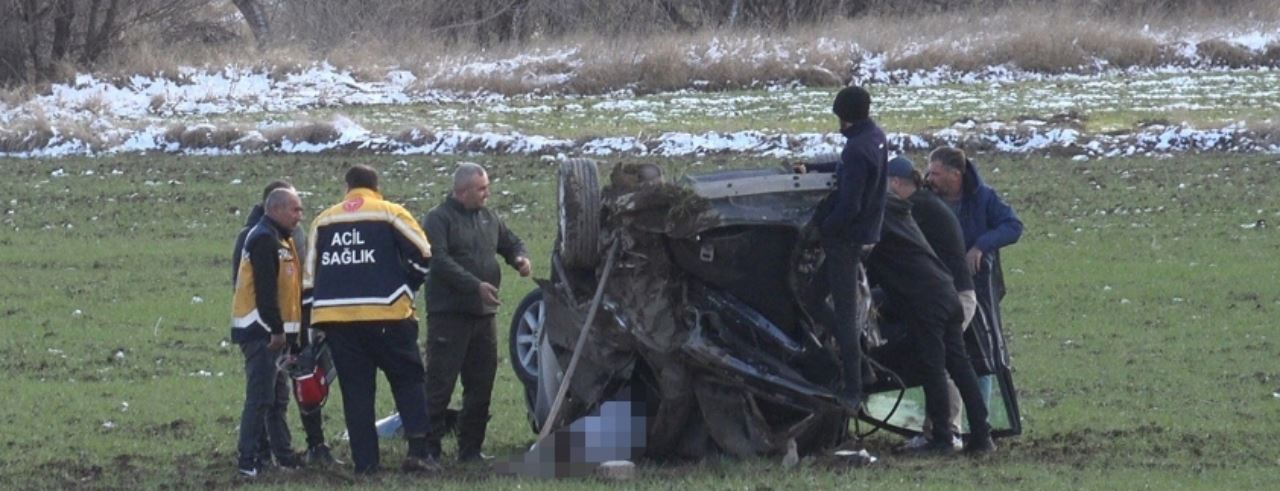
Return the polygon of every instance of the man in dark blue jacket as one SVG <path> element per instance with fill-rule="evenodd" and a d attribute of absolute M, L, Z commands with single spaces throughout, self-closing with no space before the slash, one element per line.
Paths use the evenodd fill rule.
<path fill-rule="evenodd" d="M 927 179 L 931 187 L 955 212 L 962 228 L 966 250 L 966 261 L 974 275 L 974 284 L 977 294 L 980 315 L 975 316 L 974 323 L 980 319 L 990 324 L 988 331 L 997 335 L 1002 332 L 999 304 L 1006 293 L 999 258 L 999 249 L 1017 242 L 1023 232 L 1023 224 L 1011 207 L 1001 199 L 996 191 L 982 181 L 975 166 L 960 149 L 942 146 L 930 153 Z M 991 376 L 982 376 L 979 381 L 989 405 Z"/>
<path fill-rule="evenodd" d="M 853 86 L 840 90 L 833 104 L 833 111 L 840 121 L 840 131 L 847 139 L 839 163 L 810 165 L 808 170 L 836 173 L 836 189 L 818 207 L 810 225 L 817 230 L 825 255 L 824 276 L 833 299 L 836 323 L 832 328 L 841 352 L 844 384 L 838 394 L 841 405 L 851 413 L 856 413 L 862 401 L 861 357 L 860 339 L 866 317 L 858 312 L 860 303 L 858 283 L 866 278 L 861 260 L 879 240 L 886 198 L 886 178 L 885 167 L 887 159 L 886 138 L 883 132 L 869 116 L 871 97 L 864 88 Z"/>

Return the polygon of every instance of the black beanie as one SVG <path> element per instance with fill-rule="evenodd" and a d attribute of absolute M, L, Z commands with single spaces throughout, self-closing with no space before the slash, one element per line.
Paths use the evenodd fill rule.
<path fill-rule="evenodd" d="M 848 122 L 853 122 L 868 118 L 871 101 L 869 93 L 863 88 L 856 86 L 851 86 L 843 89 L 838 93 L 833 104 L 833 112 L 840 120 Z"/>

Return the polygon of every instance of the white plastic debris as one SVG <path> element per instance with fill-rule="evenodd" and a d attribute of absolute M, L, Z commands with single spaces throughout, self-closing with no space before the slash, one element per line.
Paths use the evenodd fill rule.
<path fill-rule="evenodd" d="M 617 481 L 626 481 L 634 478 L 636 466 L 633 462 L 624 460 L 614 460 L 601 463 L 595 470 L 596 475 L 606 480 Z"/>

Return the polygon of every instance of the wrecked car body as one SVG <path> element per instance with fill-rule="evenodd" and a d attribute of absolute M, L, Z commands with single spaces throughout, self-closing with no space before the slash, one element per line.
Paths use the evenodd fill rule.
<path fill-rule="evenodd" d="M 831 192 L 832 174 L 795 174 L 784 168 L 724 171 L 667 182 L 656 165 L 614 165 L 607 185 L 601 186 L 595 161 L 573 158 L 560 165 L 559 229 L 550 276 L 518 306 L 511 324 L 510 359 L 525 388 L 531 425 L 536 432 L 553 416 L 555 428 L 588 418 L 605 418 L 600 409 L 625 401 L 628 416 L 603 431 L 629 431 L 624 452 L 598 450 L 611 458 L 697 458 L 714 454 L 741 456 L 778 455 L 793 449 L 803 455 L 837 447 L 847 439 L 849 422 L 833 396 L 840 383 L 837 348 L 828 330 L 829 307 L 812 288 L 823 257 L 820 249 L 800 236 L 816 205 Z M 868 400 L 864 421 L 906 435 L 918 433 L 923 411 L 901 397 L 910 381 L 882 368 L 868 367 L 868 393 L 883 393 Z M 864 340 L 873 360 L 882 342 L 871 325 Z M 561 414 L 551 414 L 556 393 L 567 379 L 567 396 Z M 576 351 L 596 290 L 600 307 Z M 573 374 L 564 373 L 575 353 L 578 357 Z M 1017 434 L 1019 427 L 1005 428 L 996 435 Z M 996 353 L 1007 371 L 1007 353 Z M 1017 422 L 1016 403 L 1008 420 Z M 860 310 L 870 310 L 870 294 Z"/>

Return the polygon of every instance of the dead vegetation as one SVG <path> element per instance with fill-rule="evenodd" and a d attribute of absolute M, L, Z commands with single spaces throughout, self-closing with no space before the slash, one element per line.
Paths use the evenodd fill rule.
<path fill-rule="evenodd" d="M 194 26 L 190 32 L 175 34 L 172 25 L 148 25 L 119 33 L 120 39 L 88 67 L 65 58 L 41 57 L 40 77 L 10 78 L 35 83 L 70 80 L 79 69 L 122 77 L 138 74 L 173 76 L 181 66 L 251 66 L 283 78 L 321 59 L 350 71 L 359 81 L 382 80 L 392 68 L 413 71 L 423 87 L 510 94 L 555 91 L 598 93 L 628 88 L 642 92 L 689 88 L 731 89 L 792 82 L 822 86 L 842 85 L 860 77 L 857 71 L 865 56 L 878 56 L 889 70 L 928 70 L 944 66 L 964 72 L 1004 65 L 1047 74 L 1177 64 L 1235 67 L 1280 67 L 1280 42 L 1254 52 L 1223 38 L 1221 33 L 1275 32 L 1280 15 L 1268 0 L 1120 2 L 1069 1 L 789 2 L 789 10 L 750 0 L 718 3 L 739 5 L 738 17 L 712 7 L 713 2 L 603 2 L 575 0 L 554 10 L 548 0 L 524 0 L 512 3 L 474 2 L 473 12 L 495 12 L 495 16 L 473 24 L 452 13 L 462 4 L 441 0 L 422 2 L 388 1 L 370 9 L 365 1 L 271 2 L 272 40 L 260 49 L 230 2 L 193 9 L 184 25 Z M 0 60 L 19 68 L 25 48 L 19 19 L 5 18 L 6 35 L 0 37 Z M 1201 59 L 1183 59 L 1176 48 L 1184 39 L 1196 43 Z M 468 64 L 515 65 L 513 70 L 460 69 Z M 509 12 L 521 12 L 502 26 L 493 23 Z M 568 57 L 536 55 L 572 52 Z"/>
<path fill-rule="evenodd" d="M 43 110 L 36 106 L 29 117 L 15 122 L 15 124 L 0 127 L 0 152 L 19 153 L 28 152 L 46 147 L 55 135 L 52 126 Z"/>

